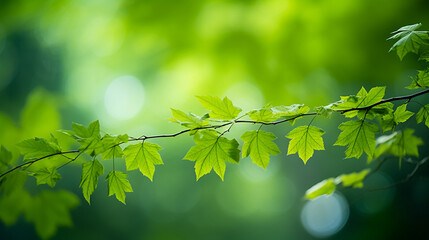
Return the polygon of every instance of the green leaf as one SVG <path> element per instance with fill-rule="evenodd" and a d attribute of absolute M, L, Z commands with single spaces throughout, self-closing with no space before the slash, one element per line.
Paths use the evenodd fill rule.
<path fill-rule="evenodd" d="M 54 142 L 51 142 L 43 138 L 39 138 L 37 137 L 33 139 L 28 139 L 21 142 L 16 145 L 20 148 L 21 154 L 25 155 L 24 156 L 24 160 L 31 160 L 61 152 L 61 148 Z"/>
<path fill-rule="evenodd" d="M 127 170 L 130 171 L 130 170 L 139 169 L 142 174 L 147 177 L 152 181 L 155 169 L 155 165 L 160 165 L 164 164 L 158 151 L 162 149 L 159 145 L 146 142 L 142 142 L 144 143 L 138 144 L 130 145 L 126 147 L 124 151 Z"/>
<path fill-rule="evenodd" d="M 423 144 L 423 140 L 421 138 L 414 136 L 414 129 L 408 129 L 408 128 L 398 132 L 398 133 L 395 137 L 394 141 L 390 141 L 390 153 L 391 153 L 396 156 L 400 157 L 407 156 L 413 156 L 417 157 L 419 156 L 418 147 L 419 146 Z"/>
<path fill-rule="evenodd" d="M 129 182 L 126 178 L 128 177 L 128 175 L 122 172 L 118 171 L 110 171 L 106 178 L 106 181 L 108 181 L 108 196 L 112 196 L 114 193 L 116 196 L 116 198 L 124 204 L 125 204 L 125 192 L 133 192 L 133 190 Z"/>
<path fill-rule="evenodd" d="M 410 89 L 426 88 L 429 87 L 429 69 L 427 69 L 423 71 L 418 71 L 418 73 L 416 77 L 414 78 L 410 78 L 412 79 L 412 83 L 408 86 L 405 88 Z"/>
<path fill-rule="evenodd" d="M 362 120 L 357 121 L 349 121 L 341 124 L 338 128 L 342 131 L 334 145 L 348 146 L 345 153 L 347 158 L 353 158 L 351 157 L 359 158 L 364 151 L 368 155 L 373 155 L 376 146 L 375 135 L 379 130 L 378 126 L 376 124 Z"/>
<path fill-rule="evenodd" d="M 106 160 L 116 158 L 122 158 L 124 154 L 123 153 L 122 149 L 119 145 L 119 144 L 128 142 L 129 136 L 126 134 L 116 136 L 112 136 L 107 134 L 103 136 L 103 137 L 97 144 L 94 148 L 95 155 L 96 154 L 102 154 L 102 160 Z"/>
<path fill-rule="evenodd" d="M 249 116 L 253 121 L 262 122 L 270 122 L 274 121 L 278 119 L 278 116 L 276 116 L 271 108 L 260 108 L 262 109 L 253 110 L 249 112 Z"/>
<path fill-rule="evenodd" d="M 391 48 L 389 51 L 396 50 L 397 54 L 401 60 L 407 53 L 412 52 L 418 54 L 418 51 L 421 46 L 428 44 L 429 36 L 427 31 L 415 31 L 421 27 L 421 23 L 405 26 L 392 33 L 394 35 L 387 40 L 394 39 L 399 39 Z"/>
<path fill-rule="evenodd" d="M 0 171 L 1 173 L 5 172 L 8 168 L 10 163 L 11 163 L 12 157 L 12 153 L 2 145 L 0 149 Z"/>
<path fill-rule="evenodd" d="M 194 138 L 196 145 L 191 148 L 184 158 L 184 159 L 192 161 L 196 161 L 195 166 L 195 171 L 197 180 L 206 174 L 210 173 L 213 168 L 220 177 L 223 181 L 226 166 L 225 161 L 228 161 L 234 163 L 239 163 L 239 156 L 238 143 L 235 139 L 231 140 L 219 136 L 217 132 L 212 130 L 206 130 L 201 132 L 201 134 L 196 135 Z"/>
<path fill-rule="evenodd" d="M 251 158 L 254 163 L 263 168 L 266 169 L 270 159 L 270 155 L 276 155 L 280 153 L 280 151 L 275 143 L 271 142 L 276 139 L 274 134 L 258 130 L 260 131 L 248 131 L 243 134 L 241 138 L 244 142 L 242 153 L 242 158 L 246 157 L 250 155 Z"/>
<path fill-rule="evenodd" d="M 91 155 L 95 155 L 99 152 L 95 151 L 100 147 L 99 142 L 101 140 L 100 129 L 99 121 L 97 120 L 91 123 L 90 123 L 88 127 L 86 127 L 80 124 L 75 123 L 71 124 L 73 125 L 73 131 L 61 130 L 61 132 L 72 137 L 78 141 L 81 145 L 78 150 L 84 151 L 90 154 Z"/>
<path fill-rule="evenodd" d="M 370 172 L 370 169 L 365 169 L 360 172 L 356 172 L 348 174 L 343 174 L 338 177 L 341 181 L 344 187 L 362 188 L 363 186 L 363 181 Z"/>
<path fill-rule="evenodd" d="M 321 136 L 325 133 L 322 129 L 312 126 L 301 126 L 294 129 L 285 136 L 291 140 L 288 149 L 288 155 L 293 154 L 298 152 L 299 157 L 304 161 L 304 165 L 312 155 L 313 157 L 314 150 L 325 150 L 323 140 Z"/>
<path fill-rule="evenodd" d="M 337 110 L 347 110 L 357 108 L 367 107 L 372 105 L 381 101 L 385 94 L 385 87 L 373 87 L 368 93 L 364 87 L 362 87 L 360 91 L 355 95 L 344 97 L 339 101 L 333 104 L 332 109 Z M 357 116 L 359 114 L 359 118 L 364 118 L 367 114 L 367 110 L 355 110 L 344 113 L 345 116 L 349 118 Z"/>
<path fill-rule="evenodd" d="M 18 189 L 10 194 L 6 194 L 0 197 L 0 220 L 4 222 L 7 225 L 11 225 L 15 223 L 20 215 L 26 211 L 30 202 L 31 198 L 28 192 L 22 189 Z"/>
<path fill-rule="evenodd" d="M 54 187 L 57 181 L 61 179 L 61 175 L 58 173 L 56 168 L 42 168 L 44 169 L 39 169 L 38 171 L 33 173 L 33 175 L 36 179 L 37 181 L 37 185 L 44 184 L 46 184 L 50 186 L 50 187 Z"/>
<path fill-rule="evenodd" d="M 386 131 L 393 129 L 400 123 L 402 123 L 408 120 L 414 113 L 411 112 L 406 110 L 407 104 L 403 104 L 397 108 L 393 114 L 391 114 L 383 116 L 381 124 L 383 132 Z"/>
<path fill-rule="evenodd" d="M 226 97 L 222 100 L 218 97 L 208 96 L 197 96 L 197 99 L 200 101 L 204 108 L 211 111 L 209 114 L 211 118 L 215 119 L 228 120 L 236 118 L 241 111 L 241 109 L 237 107 L 233 106 L 231 100 Z"/>
<path fill-rule="evenodd" d="M 81 186 L 84 197 L 88 203 L 89 205 L 90 203 L 90 197 L 94 191 L 97 187 L 98 182 L 98 178 L 99 176 L 104 174 L 104 168 L 102 164 L 96 159 L 92 160 L 94 161 L 85 162 L 87 163 L 82 164 L 82 174 L 81 181 L 79 186 L 80 188 Z"/>
<path fill-rule="evenodd" d="M 26 172 L 20 170 L 16 170 L 1 178 L 0 181 L 0 190 L 4 192 L 5 195 L 8 195 L 17 190 L 22 189 L 26 181 L 28 176 Z"/>
<path fill-rule="evenodd" d="M 322 195 L 326 195 L 325 194 L 329 195 L 333 193 L 336 188 L 336 184 L 335 183 L 334 178 L 329 178 L 318 183 L 306 191 L 305 197 L 308 199 L 314 199 Z"/>
<path fill-rule="evenodd" d="M 185 113 L 179 110 L 173 109 L 171 109 L 174 118 L 168 119 L 173 122 L 178 123 L 183 126 L 191 129 L 204 127 L 209 125 L 209 122 L 198 116 L 192 113 Z"/>
<path fill-rule="evenodd" d="M 71 208 L 75 207 L 79 204 L 79 200 L 73 193 L 66 191 L 62 190 L 57 192 L 47 191 L 43 191 L 33 198 L 31 200 L 26 212 L 26 217 L 27 221 L 33 222 L 35 225 L 36 231 L 41 238 L 45 239 L 53 236 L 56 232 L 59 226 L 72 226 L 72 220 L 69 212 Z"/>
<path fill-rule="evenodd" d="M 417 112 L 416 117 L 417 124 L 418 123 L 420 123 L 424 121 L 426 126 L 429 127 L 429 104 L 428 104 L 424 106 Z"/>
<path fill-rule="evenodd" d="M 290 119 L 295 118 L 291 121 L 290 122 L 292 126 L 298 118 L 299 119 L 301 115 L 308 113 L 311 109 L 307 106 L 302 105 L 304 104 L 292 104 L 294 105 L 286 106 L 280 106 L 272 107 L 271 109 L 275 117 L 278 118 Z"/>

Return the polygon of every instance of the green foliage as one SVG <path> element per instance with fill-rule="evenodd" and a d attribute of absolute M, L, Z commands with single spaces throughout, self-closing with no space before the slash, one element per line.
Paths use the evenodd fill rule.
<path fill-rule="evenodd" d="M 90 203 L 90 197 L 91 195 L 97 187 L 98 183 L 98 178 L 99 176 L 104 174 L 104 168 L 102 164 L 96 159 L 94 157 L 94 160 L 82 164 L 82 175 L 80 184 L 79 188 L 81 186 L 84 197 L 88 203 L 89 205 Z"/>
<path fill-rule="evenodd" d="M 325 133 L 322 129 L 312 126 L 301 126 L 292 130 L 286 137 L 291 139 L 288 150 L 288 155 L 293 154 L 298 152 L 299 156 L 305 164 L 312 155 L 313 157 L 314 150 L 325 150 L 323 140 L 321 136 Z"/>
<path fill-rule="evenodd" d="M 159 145 L 146 142 L 139 144 L 129 145 L 124 149 L 126 165 L 128 171 L 136 169 L 140 170 L 142 174 L 149 178 L 152 182 L 155 169 L 155 165 L 159 165 L 164 164 L 158 151 L 162 149 Z"/>
<path fill-rule="evenodd" d="M 126 178 L 128 177 L 128 175 L 122 172 L 118 171 L 110 171 L 106 178 L 106 181 L 108 181 L 108 196 L 112 196 L 114 193 L 116 196 L 116 198 L 124 204 L 125 204 L 125 192 L 133 192 L 133 190 L 129 182 Z"/>
<path fill-rule="evenodd" d="M 54 187 L 57 181 L 61 179 L 61 175 L 58 173 L 56 168 L 52 168 L 48 169 L 49 168 L 45 168 L 38 170 L 39 171 L 33 173 L 33 175 L 36 179 L 37 181 L 37 185 L 44 184 L 46 184 L 50 186 L 50 187 Z"/>
<path fill-rule="evenodd" d="M 211 111 L 209 114 L 210 118 L 217 119 L 223 119 L 228 120 L 236 118 L 241 111 L 241 109 L 237 107 L 234 106 L 231 101 L 226 96 L 222 101 L 219 97 L 205 96 L 197 96 L 197 99 L 200 101 L 204 108 Z"/>
<path fill-rule="evenodd" d="M 411 112 L 406 110 L 407 104 L 403 104 L 396 109 L 394 113 L 389 114 L 382 117 L 381 127 L 382 127 L 383 132 L 386 131 L 394 129 L 399 123 L 403 123 L 407 121 L 414 113 Z"/>
<path fill-rule="evenodd" d="M 53 236 L 59 226 L 71 226 L 72 222 L 69 210 L 75 207 L 79 204 L 78 198 L 74 195 L 66 191 L 50 192 L 52 191 L 41 191 L 38 195 L 31 199 L 29 206 L 27 208 L 25 216 L 27 221 L 34 223 L 36 230 L 40 237 L 45 239 Z"/>
<path fill-rule="evenodd" d="M 360 172 L 356 172 L 348 174 L 343 174 L 338 177 L 340 179 L 336 181 L 338 182 L 341 181 L 344 187 L 362 188 L 363 186 L 363 181 L 370 172 L 372 170 L 368 169 L 365 169 Z"/>
<path fill-rule="evenodd" d="M 426 126 L 429 127 L 429 104 L 428 104 L 424 106 L 417 112 L 416 117 L 417 124 L 418 123 L 420 123 L 424 121 Z"/>
<path fill-rule="evenodd" d="M 387 39 L 398 39 L 396 43 L 393 45 L 389 51 L 396 50 L 398 56 L 402 60 L 405 55 L 410 52 L 418 54 L 419 50 L 422 45 L 426 45 L 428 40 L 429 40 L 429 36 L 428 31 L 415 31 L 421 27 L 421 23 L 417 23 L 419 24 L 410 25 L 402 27 L 396 31 L 392 32 L 393 36 Z"/>
<path fill-rule="evenodd" d="M 305 196 L 305 198 L 309 199 L 313 199 L 325 194 L 329 195 L 333 193 L 336 188 L 336 186 L 334 178 L 329 178 L 318 183 L 306 191 Z"/>
<path fill-rule="evenodd" d="M 27 160 L 33 160 L 38 158 L 47 156 L 61 152 L 61 149 L 55 141 L 48 141 L 47 139 L 41 138 L 35 137 L 37 138 L 25 140 L 17 144 L 21 151 L 21 154 L 24 155 L 24 159 Z"/>
<path fill-rule="evenodd" d="M 346 158 L 359 158 L 364 152 L 368 155 L 372 155 L 374 152 L 376 144 L 375 137 L 375 133 L 379 132 L 379 128 L 376 124 L 363 120 L 353 121 L 353 120 L 341 124 L 338 128 L 342 131 L 334 145 L 347 146 L 347 149 L 345 153 Z"/>
<path fill-rule="evenodd" d="M 1 146 L 0 151 L 0 172 L 3 172 L 7 170 L 10 163 L 11 163 L 12 157 L 12 153 L 7 149 L 3 146 Z"/>
<path fill-rule="evenodd" d="M 210 173 L 213 168 L 223 181 L 226 166 L 225 162 L 227 161 L 233 163 L 239 163 L 239 156 L 238 143 L 235 139 L 231 140 L 220 136 L 216 131 L 210 130 L 205 130 L 200 132 L 200 134 L 195 135 L 194 140 L 196 145 L 191 148 L 184 158 L 185 160 L 195 161 L 195 171 L 197 180 L 206 174 Z"/>
<path fill-rule="evenodd" d="M 244 142 L 242 153 L 242 158 L 246 157 L 250 155 L 253 162 L 259 166 L 265 169 L 269 163 L 270 155 L 276 155 L 280 153 L 280 151 L 275 143 L 272 141 L 276 139 L 274 134 L 264 131 L 259 130 L 255 131 L 248 131 L 243 134 L 241 138 Z"/>
<path fill-rule="evenodd" d="M 193 161 L 197 180 L 214 170 L 223 182 L 227 162 L 238 164 L 240 159 L 239 144 L 236 139 L 230 139 L 226 136 L 235 124 L 247 124 L 251 128 L 255 125 L 258 129 L 248 129 L 240 136 L 244 143 L 242 147 L 242 158 L 249 156 L 255 164 L 266 169 L 270 161 L 271 156 L 279 154 L 286 146 L 279 147 L 273 142 L 276 138 L 274 133 L 260 130 L 262 126 L 271 126 L 288 122 L 293 125 L 300 119 L 309 116 L 313 117 L 310 124 L 298 126 L 285 135 L 290 139 L 287 149 L 287 155 L 298 153 L 305 165 L 313 155 L 315 150 L 326 150 L 322 136 L 325 132 L 321 129 L 311 125 L 318 115 L 330 118 L 332 114 L 337 113 L 352 119 L 341 123 L 338 127 L 341 131 L 334 145 L 346 146 L 345 158 L 360 158 L 364 151 L 368 157 L 368 165 L 378 159 L 383 164 L 382 156 L 399 158 L 399 164 L 404 156 L 419 158 L 418 146 L 423 145 L 423 140 L 416 135 L 413 129 L 404 128 L 400 125 L 407 122 L 414 114 L 413 109 L 407 109 L 407 104 L 414 98 L 429 93 L 427 89 L 410 95 L 383 99 L 387 88 L 381 86 L 372 88 L 368 92 L 363 86 L 356 95 L 344 96 L 339 101 L 317 108 L 314 112 L 307 106 L 300 104 L 274 106 L 268 105 L 245 113 L 227 97 L 201 96 L 196 97 L 209 112 L 201 117 L 195 114 L 171 109 L 173 118 L 168 119 L 188 129 L 173 134 L 146 136 L 135 138 L 124 134 L 115 136 L 107 134 L 101 137 L 99 120 L 90 123 L 88 127 L 73 122 L 72 130 L 60 130 L 74 141 L 68 144 L 52 135 L 43 134 L 16 144 L 24 158 L 18 166 L 14 161 L 15 152 L 11 152 L 2 145 L 0 151 L 0 219 L 7 224 L 13 224 L 23 213 L 28 221 L 34 222 L 38 234 L 43 238 L 48 238 L 54 234 L 59 226 L 71 226 L 69 210 L 77 205 L 79 201 L 73 194 L 63 191 L 42 191 L 33 196 L 24 189 L 28 174 L 34 176 L 38 185 L 46 184 L 53 188 L 61 178 L 58 169 L 78 160 L 82 160 L 82 174 L 80 184 L 84 198 L 90 204 L 91 196 L 98 186 L 99 177 L 104 175 L 104 168 L 98 159 L 113 161 L 113 170 L 106 175 L 109 196 L 115 195 L 118 200 L 125 204 L 126 193 L 133 191 L 126 173 L 115 170 L 115 161 L 125 161 L 127 171 L 139 169 L 142 174 L 153 181 L 155 166 L 164 164 L 159 153 L 161 146 L 147 141 L 157 138 L 171 138 L 186 133 L 192 135 L 195 142 L 183 159 Z M 309 200 L 325 194 L 330 194 L 341 187 L 348 188 L 362 188 L 368 175 L 378 168 L 366 168 L 361 171 L 344 174 L 324 180 L 310 188 L 304 196 Z M 417 31 L 421 24 L 402 27 L 389 39 L 398 39 L 391 49 L 396 51 L 400 59 L 410 52 L 420 54 L 421 46 L 429 43 L 428 31 Z M 39 106 L 46 114 L 58 120 L 52 113 L 53 102 L 44 105 L 43 94 L 38 93 L 23 114 L 22 123 L 28 127 L 31 123 L 31 116 Z M 408 88 L 415 89 L 429 87 L 428 69 L 420 71 Z M 417 123 L 424 122 L 429 128 L 429 104 L 422 106 L 415 116 Z M 0 116 L 0 131 L 18 131 L 9 120 Z M 392 131 L 391 135 L 376 136 L 380 131 L 380 126 L 383 132 Z M 419 58 L 428 61 L 427 53 L 422 53 Z M 62 151 L 74 145 L 78 146 L 76 150 Z M 403 103 L 394 110 L 394 102 Z M 93 159 L 88 161 L 90 155 Z"/>

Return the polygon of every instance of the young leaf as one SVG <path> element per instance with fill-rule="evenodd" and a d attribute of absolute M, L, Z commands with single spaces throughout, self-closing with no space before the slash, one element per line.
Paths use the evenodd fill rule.
<path fill-rule="evenodd" d="M 298 152 L 299 156 L 303 161 L 305 165 L 308 160 L 313 154 L 315 150 L 325 150 L 323 140 L 321 136 L 325 133 L 322 129 L 312 126 L 301 126 L 292 130 L 286 137 L 291 139 L 288 149 L 288 155 L 293 154 Z"/>
<path fill-rule="evenodd" d="M 209 114 L 211 118 L 215 119 L 228 120 L 236 118 L 241 111 L 241 109 L 237 107 L 236 107 L 232 104 L 231 100 L 226 97 L 222 100 L 218 97 L 206 96 L 197 96 L 197 99 L 200 101 L 204 108 L 211 111 Z"/>
<path fill-rule="evenodd" d="M 104 174 L 104 168 L 102 164 L 96 159 L 92 160 L 94 161 L 85 162 L 87 163 L 82 164 L 82 174 L 81 181 L 79 187 L 81 187 L 85 199 L 90 205 L 90 197 L 94 191 L 97 187 L 98 183 L 98 178 L 99 176 Z"/>
<path fill-rule="evenodd" d="M 417 124 L 418 123 L 420 123 L 424 121 L 426 126 L 429 127 L 429 104 L 428 104 L 424 106 L 417 112 L 416 117 Z"/>
<path fill-rule="evenodd" d="M 24 156 L 24 160 L 31 160 L 61 152 L 61 148 L 55 143 L 49 141 L 43 138 L 39 138 L 37 137 L 33 139 L 28 139 L 21 142 L 16 145 L 20 148 L 21 152 Z"/>
<path fill-rule="evenodd" d="M 414 113 L 411 112 L 406 110 L 406 108 L 407 104 L 403 104 L 397 108 L 393 114 L 391 114 L 383 116 L 381 124 L 383 131 L 387 131 L 395 128 L 395 126 L 408 120 Z"/>
<path fill-rule="evenodd" d="M 88 128 L 80 124 L 74 123 L 73 124 L 73 131 L 69 131 L 63 130 L 61 132 L 72 137 L 78 141 L 81 145 L 79 149 L 79 150 L 87 152 L 91 155 L 97 154 L 96 150 L 99 146 L 98 144 L 101 139 L 99 121 L 97 120 L 89 124 Z"/>
<path fill-rule="evenodd" d="M 171 109 L 173 116 L 173 118 L 169 119 L 170 121 L 178 123 L 183 126 L 191 129 L 203 127 L 209 125 L 209 122 L 196 115 L 192 113 L 187 114 L 179 110 L 173 109 Z"/>
<path fill-rule="evenodd" d="M 339 110 L 347 110 L 356 108 L 367 107 L 372 105 L 381 101 L 385 94 L 385 87 L 373 87 L 368 93 L 363 86 L 356 96 L 352 95 L 347 97 L 342 97 L 341 96 L 342 100 L 332 105 L 332 109 Z M 357 110 L 351 111 L 345 113 L 344 115 L 349 118 L 355 117 L 358 113 L 362 114 L 358 117 L 362 119 L 367 114 L 367 110 L 362 110 L 358 111 Z"/>
<path fill-rule="evenodd" d="M 3 172 L 7 170 L 12 159 L 12 153 L 2 145 L 0 149 L 0 172 Z"/>
<path fill-rule="evenodd" d="M 276 120 L 279 118 L 272 112 L 274 111 L 270 108 L 260 108 L 262 109 L 254 110 L 249 112 L 249 116 L 253 121 L 262 122 L 271 122 Z"/>
<path fill-rule="evenodd" d="M 418 54 L 418 51 L 422 45 L 428 44 L 429 36 L 427 31 L 415 31 L 421 27 L 421 23 L 405 26 L 392 33 L 394 35 L 387 40 L 394 39 L 400 39 L 390 48 L 389 52 L 396 49 L 397 54 L 401 60 L 407 53 L 412 52 Z"/>
<path fill-rule="evenodd" d="M 43 168 L 34 173 L 33 175 L 36 179 L 37 181 L 37 185 L 44 184 L 46 184 L 50 186 L 50 187 L 54 187 L 57 181 L 61 179 L 61 175 L 58 173 L 56 168 Z"/>
<path fill-rule="evenodd" d="M 106 178 L 106 181 L 108 181 L 108 196 L 112 196 L 114 193 L 116 196 L 116 198 L 124 204 L 125 204 L 125 200 L 126 196 L 125 197 L 125 192 L 133 192 L 133 190 L 129 182 L 126 178 L 128 177 L 128 175 L 122 172 L 118 171 L 110 171 Z"/>
<path fill-rule="evenodd" d="M 158 151 L 162 149 L 159 145 L 146 142 L 141 143 L 127 146 L 124 151 L 127 170 L 130 171 L 138 168 L 141 172 L 141 173 L 147 177 L 152 181 L 155 169 L 155 165 L 160 165 L 164 164 Z"/>
<path fill-rule="evenodd" d="M 344 187 L 362 188 L 363 186 L 363 181 L 368 174 L 370 173 L 370 169 L 365 169 L 360 172 L 356 172 L 348 174 L 343 174 L 338 177 L 341 181 Z"/>
<path fill-rule="evenodd" d="M 254 163 L 261 167 L 266 168 L 269 162 L 270 155 L 276 155 L 280 153 L 280 151 L 275 143 L 271 142 L 276 139 L 274 134 L 263 131 L 247 131 L 240 137 L 244 142 L 242 153 L 242 158 L 246 157 L 250 155 L 251 158 Z"/>
<path fill-rule="evenodd" d="M 123 157 L 123 153 L 122 149 L 119 145 L 120 143 L 124 143 L 128 142 L 129 136 L 126 134 L 115 136 L 111 136 L 106 134 L 103 137 L 97 144 L 94 148 L 95 155 L 96 154 L 102 154 L 102 160 L 104 160 L 116 158 L 121 158 Z"/>
<path fill-rule="evenodd" d="M 38 195 L 31 199 L 27 208 L 25 217 L 27 221 L 34 222 L 36 230 L 38 234 L 41 238 L 46 239 L 53 236 L 57 230 L 59 226 L 72 226 L 72 220 L 69 211 L 72 208 L 76 207 L 79 203 L 79 199 L 75 195 L 70 192 L 62 190 L 57 192 L 47 191 L 41 191 Z"/>
<path fill-rule="evenodd" d="M 272 107 L 271 109 L 274 115 L 274 117 L 279 118 L 289 119 L 294 118 L 291 122 L 290 120 L 291 125 L 294 125 L 295 121 L 301 117 L 298 117 L 310 111 L 310 109 L 308 106 L 304 106 L 303 104 L 292 104 L 294 105 L 286 106 L 280 106 Z"/>
<path fill-rule="evenodd" d="M 418 71 L 418 73 L 416 77 L 414 78 L 412 78 L 412 83 L 408 86 L 405 88 L 410 89 L 426 88 L 429 87 L 429 69 L 427 69 L 423 71 Z"/>
<path fill-rule="evenodd" d="M 329 195 L 333 193 L 336 188 L 336 184 L 335 183 L 334 178 L 329 178 L 318 183 L 306 191 L 305 198 L 310 199 L 315 199 L 315 198 L 325 194 Z"/>
<path fill-rule="evenodd" d="M 362 120 L 357 121 L 349 121 L 341 124 L 338 128 L 342 131 L 334 145 L 344 146 L 348 145 L 347 149 L 345 153 L 347 158 L 353 158 L 351 157 L 359 158 L 364 151 L 368 155 L 373 155 L 376 146 L 375 135 L 379 130 L 378 126 L 376 124 Z"/>
<path fill-rule="evenodd" d="M 196 145 L 191 148 L 184 158 L 184 159 L 192 161 L 196 161 L 195 166 L 195 171 L 197 180 L 206 174 L 210 173 L 213 168 L 220 177 L 223 181 L 226 166 L 225 161 L 228 161 L 234 163 L 239 163 L 239 156 L 238 143 L 235 139 L 231 140 L 223 137 L 220 137 L 216 131 L 209 130 L 201 131 L 201 134 L 196 135 L 194 138 Z"/>

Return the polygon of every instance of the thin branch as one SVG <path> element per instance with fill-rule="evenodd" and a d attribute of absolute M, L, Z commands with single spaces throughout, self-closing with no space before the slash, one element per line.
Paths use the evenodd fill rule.
<path fill-rule="evenodd" d="M 226 126 L 230 126 L 224 133 L 230 129 L 233 124 L 238 123 L 258 124 L 263 125 L 275 125 L 294 120 L 301 117 L 308 116 L 316 116 L 321 114 L 318 112 L 313 112 L 311 113 L 300 114 L 293 117 L 272 122 L 268 122 L 245 120 L 238 120 L 242 117 L 247 116 L 244 115 L 234 120 L 217 125 L 206 126 L 190 129 L 183 130 L 179 132 L 171 134 L 167 134 L 147 136 L 144 135 L 140 137 L 136 138 L 131 138 L 127 141 L 143 141 L 147 139 L 164 138 L 170 138 L 178 136 L 191 131 L 195 131 L 207 129 L 216 129 L 221 128 Z M 394 97 L 380 101 L 380 102 L 364 107 L 360 107 L 343 110 L 333 110 L 342 114 L 350 111 L 361 110 L 368 110 L 376 106 L 387 102 L 391 102 L 401 100 L 411 100 L 411 99 L 424 94 L 429 93 L 429 89 L 413 94 L 404 96 Z M 80 153 L 74 158 L 70 158 L 70 161 L 59 167 L 60 168 L 76 160 L 86 149 L 82 151 L 78 150 L 74 150 L 66 152 L 61 152 L 52 154 L 30 161 L 17 166 L 0 175 L 0 178 L 20 168 L 25 166 L 30 165 L 43 159 L 58 155 L 66 154 L 71 153 Z M 124 142 L 121 142 L 111 147 L 118 146 L 124 144 Z"/>
<path fill-rule="evenodd" d="M 30 165 L 41 160 L 51 157 L 59 155 L 74 153 L 78 153 L 81 151 L 77 150 L 70 150 L 72 151 L 61 152 L 55 153 L 41 157 L 31 161 L 29 161 L 25 163 L 19 165 L 11 169 L 0 175 L 0 179 L 1 178 L 10 173 L 18 169 L 27 165 Z"/>
<path fill-rule="evenodd" d="M 411 180 L 415 175 L 420 167 L 424 164 L 429 160 L 429 156 L 426 157 L 419 161 L 415 162 L 415 166 L 411 172 L 403 179 L 394 183 L 385 186 L 373 188 L 368 188 L 364 190 L 370 192 L 372 191 L 385 190 L 399 185 L 407 182 Z"/>
<path fill-rule="evenodd" d="M 429 89 L 426 89 L 426 90 L 413 94 L 402 96 L 395 97 L 389 98 L 365 107 L 361 107 L 348 109 L 344 110 L 336 110 L 338 111 L 342 114 L 343 114 L 350 111 L 361 110 L 367 110 L 372 108 L 376 106 L 384 103 L 402 100 L 410 100 L 418 96 L 423 95 L 427 93 L 429 93 Z"/>

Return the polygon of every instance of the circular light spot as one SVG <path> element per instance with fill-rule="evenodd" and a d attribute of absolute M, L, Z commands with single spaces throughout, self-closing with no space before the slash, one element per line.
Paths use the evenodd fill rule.
<path fill-rule="evenodd" d="M 330 236 L 338 232 L 345 224 L 348 218 L 349 212 L 349 208 L 347 202 L 344 197 L 334 192 L 333 194 L 329 195 L 324 195 L 312 200 L 308 201 L 304 206 L 301 213 L 301 221 L 304 227 L 312 236 L 321 238 Z"/>
<path fill-rule="evenodd" d="M 116 119 L 125 120 L 133 118 L 141 109 L 144 103 L 144 89 L 142 83 L 136 78 L 132 76 L 123 76 L 118 78 L 111 82 L 106 91 L 104 100 L 106 109 L 109 115 Z"/>

